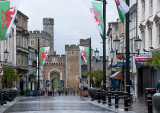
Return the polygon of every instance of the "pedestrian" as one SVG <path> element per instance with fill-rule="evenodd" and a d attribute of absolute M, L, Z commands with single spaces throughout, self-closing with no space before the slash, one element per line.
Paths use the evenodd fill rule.
<path fill-rule="evenodd" d="M 157 84 L 157 92 L 160 93 L 160 79 Z"/>

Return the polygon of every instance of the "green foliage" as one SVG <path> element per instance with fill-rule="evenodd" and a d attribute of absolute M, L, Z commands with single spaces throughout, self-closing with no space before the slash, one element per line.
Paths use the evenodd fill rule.
<path fill-rule="evenodd" d="M 29 91 L 31 89 L 27 88 L 26 87 L 26 91 Z"/>
<path fill-rule="evenodd" d="M 103 71 L 101 70 L 97 70 L 99 71 L 90 71 L 85 74 L 89 76 L 90 76 L 91 80 L 92 83 L 91 83 L 93 87 L 102 87 L 102 83 L 101 85 L 103 78 Z"/>
<path fill-rule="evenodd" d="M 3 67 L 3 74 L 4 72 L 3 76 L 1 76 L 2 83 L 2 87 L 5 88 L 12 88 L 13 84 L 13 82 L 18 80 L 19 76 L 20 75 L 16 74 L 15 70 L 13 68 L 9 67 Z"/>
<path fill-rule="evenodd" d="M 147 66 L 160 67 L 160 51 L 156 52 L 158 51 L 155 52 L 154 50 L 152 53 L 152 58 L 149 58 L 146 63 L 146 67 Z"/>
<path fill-rule="evenodd" d="M 29 77 L 32 78 L 36 78 L 36 75 L 32 74 L 30 74 Z"/>

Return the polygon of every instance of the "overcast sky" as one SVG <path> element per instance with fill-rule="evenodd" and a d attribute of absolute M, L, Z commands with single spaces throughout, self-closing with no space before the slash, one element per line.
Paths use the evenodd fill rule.
<path fill-rule="evenodd" d="M 55 25 L 54 26 L 54 40 L 55 44 L 54 47 L 57 54 L 65 54 L 65 45 L 68 44 L 68 45 L 75 44 L 79 44 L 79 39 L 85 39 L 91 37 L 92 39 L 92 48 L 94 49 L 98 48 L 99 52 L 100 50 L 100 55 L 102 55 L 102 40 L 96 27 L 96 26 L 92 20 L 88 10 L 84 7 L 87 7 L 83 4 L 82 0 L 20 0 L 21 2 L 20 3 L 19 10 L 25 14 L 29 17 L 28 27 L 29 31 L 38 30 L 43 30 L 43 24 L 42 22 L 44 17 L 50 18 L 54 18 Z M 118 15 L 114 0 L 107 0 L 106 11 L 107 30 L 108 28 L 108 22 L 113 22 L 117 20 L 118 16 Z"/>

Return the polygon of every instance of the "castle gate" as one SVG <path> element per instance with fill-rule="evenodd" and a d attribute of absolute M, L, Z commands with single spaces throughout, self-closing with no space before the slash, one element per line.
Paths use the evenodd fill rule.
<path fill-rule="evenodd" d="M 51 72 L 50 75 L 50 89 L 51 89 L 53 90 L 51 91 L 56 90 L 61 87 L 60 82 L 60 72 L 59 72 L 55 70 Z"/>

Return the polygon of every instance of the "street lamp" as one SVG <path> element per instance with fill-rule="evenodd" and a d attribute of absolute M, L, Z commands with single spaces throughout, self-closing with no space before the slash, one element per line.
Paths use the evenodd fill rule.
<path fill-rule="evenodd" d="M 4 56 L 5 62 L 6 63 L 8 58 L 9 52 L 8 53 L 7 48 L 4 52 Z"/>
<path fill-rule="evenodd" d="M 125 28 L 128 28 L 128 29 L 126 29 L 128 31 L 126 31 L 128 34 L 126 34 L 126 52 L 124 53 L 120 53 L 121 54 L 125 54 L 126 56 L 126 80 L 125 78 L 126 82 L 126 90 L 128 93 L 128 97 L 129 101 L 128 101 L 130 105 L 130 84 L 131 86 L 130 77 L 130 63 L 129 65 L 130 60 L 129 62 L 130 54 L 137 54 L 137 53 L 130 53 L 129 48 L 129 35 L 128 36 L 129 32 L 128 30 L 129 28 L 129 25 L 127 22 L 127 27 Z M 141 48 L 141 41 L 142 41 L 138 36 L 135 40 L 135 43 L 136 51 L 138 51 L 138 54 L 139 56 L 139 52 Z M 116 39 L 114 40 L 113 41 L 115 45 L 116 55 L 119 54 L 117 53 L 120 43 L 120 41 L 116 35 Z M 127 19 L 128 21 L 128 16 Z"/>
<path fill-rule="evenodd" d="M 117 52 L 119 48 L 120 42 L 120 41 L 116 35 L 116 39 L 114 40 L 113 41 L 115 47 L 116 53 L 117 56 Z"/>
<path fill-rule="evenodd" d="M 142 40 L 140 39 L 139 38 L 138 36 L 135 40 L 135 45 L 136 49 L 135 47 L 136 51 L 138 51 L 138 53 L 138 55 L 141 48 L 141 44 Z M 120 41 L 116 35 L 116 39 L 114 40 L 113 41 L 115 46 L 116 54 L 117 55 L 118 54 L 117 50 L 118 51 L 120 43 Z M 129 53 L 132 54 L 137 54 L 137 53 Z M 122 54 L 126 54 L 124 53 L 119 53 Z"/>
<path fill-rule="evenodd" d="M 136 51 L 138 51 L 138 56 L 139 54 L 139 52 L 141 48 L 141 44 L 142 40 L 141 39 L 140 40 L 138 36 L 135 40 L 135 46 L 136 44 L 135 48 L 136 46 Z"/>
<path fill-rule="evenodd" d="M 111 60 L 115 59 L 114 58 L 114 51 L 112 49 L 110 52 Z"/>
<path fill-rule="evenodd" d="M 99 57 L 99 50 L 98 52 L 97 47 L 95 52 L 94 50 L 96 62 L 98 61 Z"/>

